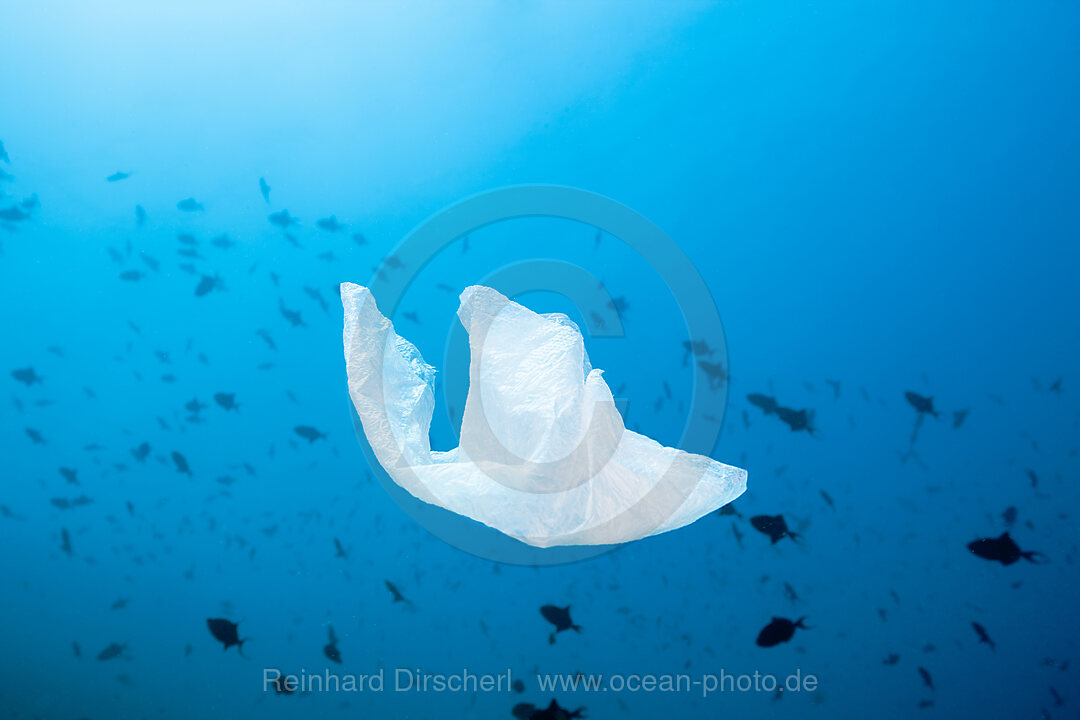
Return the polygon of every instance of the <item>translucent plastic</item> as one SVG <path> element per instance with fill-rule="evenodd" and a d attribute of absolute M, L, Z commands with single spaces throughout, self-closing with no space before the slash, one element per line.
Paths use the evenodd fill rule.
<path fill-rule="evenodd" d="M 460 447 L 448 452 L 432 452 L 428 433 L 434 406 L 433 381 L 435 373 L 412 344 L 395 333 L 392 323 L 380 313 L 369 289 L 345 282 L 340 288 L 345 312 L 344 344 L 350 395 L 374 454 L 392 480 L 416 497 L 485 524 L 532 546 L 617 544 L 682 527 L 734 500 L 745 490 L 746 472 L 702 456 L 667 447 L 625 428 L 601 371 L 591 368 L 580 331 L 565 315 L 538 315 L 487 287 L 471 286 L 461 294 L 458 316 L 469 335 L 471 352 L 470 387 L 462 421 Z"/>

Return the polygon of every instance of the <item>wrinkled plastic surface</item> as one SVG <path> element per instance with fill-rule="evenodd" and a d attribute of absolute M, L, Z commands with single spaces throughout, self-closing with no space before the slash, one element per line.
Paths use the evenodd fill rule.
<path fill-rule="evenodd" d="M 625 428 L 601 371 L 591 368 L 580 331 L 565 315 L 539 315 L 484 286 L 471 286 L 462 293 L 458 316 L 469 335 L 471 354 L 469 391 L 462 420 L 460 447 L 445 453 L 430 450 L 429 430 L 434 406 L 433 383 L 435 371 L 379 311 L 368 288 L 344 282 L 340 289 L 345 312 L 344 344 L 350 395 L 374 454 L 391 478 L 415 497 L 476 520 L 533 546 L 618 544 L 681 527 L 737 498 L 745 490 L 746 471 L 663 445 Z"/>

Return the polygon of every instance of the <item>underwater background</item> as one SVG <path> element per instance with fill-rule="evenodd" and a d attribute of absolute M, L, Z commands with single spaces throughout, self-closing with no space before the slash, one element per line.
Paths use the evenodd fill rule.
<path fill-rule="evenodd" d="M 1080 6 L 1073 2 L 595 2 L 261 3 L 7 2 L 0 6 L 0 371 L 0 438 L 0 718 L 349 717 L 565 718 L 721 717 L 1078 717 L 1077 538 L 1080 321 Z M 570 219 L 528 218 L 477 228 L 422 265 L 395 267 L 394 250 L 415 226 L 469 196 L 520 183 L 570 186 L 608 197 L 646 217 L 680 245 L 709 287 L 724 323 L 727 357 L 710 416 L 723 427 L 711 457 L 748 470 L 748 491 L 731 506 L 684 528 L 567 564 L 511 564 L 464 551 L 427 532 L 356 436 L 344 371 L 338 284 L 409 275 L 392 320 L 434 366 L 444 368 L 460 290 L 517 263 L 556 259 L 586 271 L 611 294 L 624 334 L 584 339 L 591 361 L 624 402 L 628 427 L 677 446 L 701 367 L 668 278 L 617 238 Z M 263 683 L 265 670 L 386 676 L 383 690 L 277 693 Z M 394 689 L 398 671 L 512 675 L 499 691 Z M 722 674 L 816 677 L 814 688 L 705 691 L 701 679 Z M 440 379 L 432 446 L 453 448 L 462 398 Z M 1036 562 L 995 563 L 969 552 L 968 543 L 1008 533 Z M 518 302 L 588 324 L 587 313 L 548 289 L 544 273 Z M 811 413 L 813 432 L 795 431 L 747 399 L 753 393 Z M 788 642 L 761 648 L 757 635 L 775 617 L 806 621 Z M 686 676 L 698 684 L 670 691 L 627 688 L 626 676 Z M 771 542 L 749 518 L 781 514 L 797 537 Z M 580 631 L 552 634 L 541 605 L 569 606 Z M 207 628 L 210 617 L 238 622 L 242 648 L 226 648 Z M 919 413 L 905 392 L 932 399 L 940 417 Z"/>

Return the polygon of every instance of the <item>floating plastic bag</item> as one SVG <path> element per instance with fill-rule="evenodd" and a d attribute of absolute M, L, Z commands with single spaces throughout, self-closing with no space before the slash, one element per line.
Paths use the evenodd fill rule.
<path fill-rule="evenodd" d="M 471 286 L 462 293 L 458 316 L 469 335 L 471 352 L 470 385 L 462 422 L 459 447 L 448 452 L 431 451 L 429 433 L 434 406 L 433 381 L 435 371 L 379 311 L 369 289 L 346 282 L 340 287 L 345 313 L 344 344 L 350 395 L 374 454 L 391 479 L 414 496 L 485 524 L 534 547 L 620 543 L 682 527 L 734 500 L 745 490 L 746 471 L 666 446 L 625 428 L 601 371 L 591 368 L 580 331 L 564 314 L 538 315 L 487 287 Z"/>

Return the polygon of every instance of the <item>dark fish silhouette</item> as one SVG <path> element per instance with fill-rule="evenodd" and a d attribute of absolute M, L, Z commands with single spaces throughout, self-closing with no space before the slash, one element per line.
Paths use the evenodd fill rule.
<path fill-rule="evenodd" d="M 293 327 L 306 327 L 306 323 L 303 321 L 301 311 L 297 311 L 289 310 L 284 304 L 283 300 L 279 299 L 279 305 L 280 311 L 283 316 Z"/>
<path fill-rule="evenodd" d="M 144 226 L 147 218 L 146 210 L 140 205 L 136 205 L 135 208 L 136 225 L 140 228 Z"/>
<path fill-rule="evenodd" d="M 1016 506 L 1009 506 L 1006 510 L 1002 512 L 1002 518 L 1008 527 L 1012 527 L 1018 516 L 1018 512 Z"/>
<path fill-rule="evenodd" d="M 333 662 L 341 664 L 342 660 L 340 652 L 337 646 L 338 639 L 335 634 L 332 626 L 328 626 L 328 631 L 329 635 L 328 642 L 323 649 L 324 655 Z"/>
<path fill-rule="evenodd" d="M 771 542 L 774 544 L 785 537 L 788 537 L 796 542 L 799 536 L 795 533 L 789 530 L 782 514 L 773 516 L 765 515 L 757 515 L 750 519 L 751 525 L 760 532 L 770 537 Z"/>
<path fill-rule="evenodd" d="M 900 658 L 899 654 L 892 653 L 883 660 L 884 665 L 892 666 L 898 663 Z"/>
<path fill-rule="evenodd" d="M 554 644 L 557 634 L 566 630 L 573 630 L 579 633 L 582 631 L 581 627 L 573 623 L 570 616 L 570 606 L 569 605 L 564 608 L 552 605 L 545 605 L 540 608 L 541 615 L 550 623 L 555 626 L 555 631 L 549 635 L 549 644 Z"/>
<path fill-rule="evenodd" d="M 309 286 L 304 286 L 303 289 L 305 293 L 312 299 L 316 301 L 325 312 L 328 312 L 328 305 L 320 290 Z"/>
<path fill-rule="evenodd" d="M 186 459 L 182 454 L 174 450 L 171 455 L 171 456 L 178 473 L 188 475 L 190 478 L 193 474 Z"/>
<path fill-rule="evenodd" d="M 110 643 L 110 644 L 99 653 L 97 657 L 98 661 L 107 661 L 113 659 L 122 655 L 126 649 L 127 644 Z"/>
<path fill-rule="evenodd" d="M 25 212 L 15 205 L 13 205 L 0 211 L 0 221 L 15 222 L 25 221 L 31 217 L 29 213 Z"/>
<path fill-rule="evenodd" d="M 911 406 L 920 414 L 929 414 L 935 418 L 939 418 L 939 412 L 934 409 L 933 397 L 926 397 L 912 391 L 905 391 L 904 395 Z"/>
<path fill-rule="evenodd" d="M 967 546 L 970 552 L 981 558 L 1002 563 L 1004 565 L 1010 565 L 1022 558 L 1037 564 L 1039 558 L 1043 557 L 1042 553 L 1035 551 L 1021 551 L 1007 531 L 997 538 L 983 538 L 970 542 Z"/>
<path fill-rule="evenodd" d="M 335 215 L 332 215 L 327 218 L 323 218 L 316 221 L 316 224 L 319 229 L 330 232 L 340 232 L 346 227 L 340 223 L 339 223 Z"/>
<path fill-rule="evenodd" d="M 326 438 L 326 435 L 314 428 L 309 426 L 296 426 L 293 431 L 301 437 L 309 441 L 309 444 L 317 441 L 317 440 Z"/>
<path fill-rule="evenodd" d="M 732 528 L 733 534 L 740 548 L 744 547 L 743 546 L 743 533 L 739 529 L 737 525 L 733 521 Z"/>
<path fill-rule="evenodd" d="M 61 550 L 70 557 L 73 555 L 73 549 L 70 535 L 66 528 L 61 528 Z"/>
<path fill-rule="evenodd" d="M 242 657 L 242 645 L 249 639 L 239 639 L 238 634 L 238 624 L 225 619 L 217 618 L 219 619 L 206 619 L 208 629 L 215 639 L 223 643 L 225 650 L 234 645 L 238 647 L 238 652 Z"/>
<path fill-rule="evenodd" d="M 263 339 L 271 350 L 277 350 L 276 345 L 273 340 L 268 331 L 264 329 L 260 329 L 256 331 L 256 335 Z"/>
<path fill-rule="evenodd" d="M 793 586 L 789 583 L 785 581 L 783 584 L 784 585 L 785 597 L 793 603 L 799 602 L 799 598 L 796 591 Z"/>
<path fill-rule="evenodd" d="M 136 282 L 142 279 L 146 275 L 142 272 L 137 270 L 128 270 L 123 272 L 119 276 L 120 279 L 127 282 Z"/>
<path fill-rule="evenodd" d="M 811 629 L 803 624 L 804 617 L 794 622 L 788 619 L 777 617 L 773 617 L 770 623 L 761 630 L 756 640 L 756 644 L 761 647 L 772 647 L 789 641 L 794 635 L 796 628 Z"/>
<path fill-rule="evenodd" d="M 78 507 L 83 507 L 94 503 L 93 499 L 84 494 L 69 500 L 66 498 L 53 498 L 49 501 L 52 505 L 60 509 L 68 509 Z"/>
<path fill-rule="evenodd" d="M 685 352 L 682 360 L 682 364 L 685 368 L 692 356 L 697 357 L 710 357 L 715 353 L 714 349 L 709 346 L 706 340 L 691 341 L 687 340 L 682 343 Z"/>
<path fill-rule="evenodd" d="M 699 360 L 698 365 L 706 375 L 710 388 L 714 390 L 721 388 L 728 381 L 728 376 L 724 366 L 720 363 L 713 363 L 703 360 Z"/>
<path fill-rule="evenodd" d="M 753 405 L 762 410 L 764 414 L 772 414 L 776 413 L 779 407 L 775 398 L 757 393 L 752 393 L 747 395 L 747 400 Z"/>
<path fill-rule="evenodd" d="M 196 297 L 202 297 L 213 291 L 225 289 L 224 281 L 216 275 L 211 276 L 206 274 L 202 275 L 199 283 L 195 288 L 194 293 Z"/>
<path fill-rule="evenodd" d="M 187 212 L 192 212 L 204 210 L 203 204 L 198 202 L 193 198 L 189 197 L 177 203 L 177 207 L 180 211 Z"/>
<path fill-rule="evenodd" d="M 46 442 L 41 434 L 38 430 L 31 428 L 25 428 L 25 432 L 30 439 L 33 444 L 46 444 Z"/>
<path fill-rule="evenodd" d="M 572 711 L 560 707 L 554 698 L 548 707 L 541 709 L 529 703 L 520 703 L 514 706 L 511 713 L 516 720 L 570 720 L 588 717 L 585 715 L 586 707 L 580 707 Z"/>
<path fill-rule="evenodd" d="M 59 472 L 64 479 L 70 484 L 79 485 L 77 474 L 77 470 L 72 468 L 63 467 L 59 468 Z"/>
<path fill-rule="evenodd" d="M 225 393 L 219 392 L 214 395 L 214 399 L 217 404 L 226 411 L 238 411 L 239 406 L 235 401 L 235 393 Z"/>
<path fill-rule="evenodd" d="M 144 252 L 140 252 L 140 258 L 149 269 L 155 272 L 159 272 L 160 265 L 159 261 Z"/>
<path fill-rule="evenodd" d="M 286 209 L 271 214 L 267 217 L 270 223 L 283 229 L 287 229 L 292 226 L 299 224 L 299 220 L 290 215 L 289 211 Z"/>
<path fill-rule="evenodd" d="M 132 173 L 118 171 L 106 177 L 106 182 L 113 183 L 124 180 L 130 177 Z"/>
<path fill-rule="evenodd" d="M 953 428 L 956 429 L 960 427 L 964 422 L 969 413 L 969 409 L 962 409 L 953 412 Z"/>
<path fill-rule="evenodd" d="M 815 431 L 813 424 L 814 412 L 805 409 L 797 410 L 781 406 L 776 407 L 776 413 L 780 420 L 789 426 L 793 432 L 797 432 L 801 430 L 806 430 L 809 434 L 813 435 Z"/>
<path fill-rule="evenodd" d="M 260 193 L 264 199 L 266 203 L 270 203 L 270 195 L 271 187 L 263 177 L 259 177 L 259 187 Z"/>
<path fill-rule="evenodd" d="M 210 241 L 212 245 L 223 250 L 227 250 L 238 244 L 223 233 L 222 235 L 217 236 Z"/>
<path fill-rule="evenodd" d="M 825 502 L 830 506 L 828 507 L 835 509 L 835 505 L 833 500 L 829 494 L 824 490 L 819 490 L 820 493 Z"/>
<path fill-rule="evenodd" d="M 995 650 L 996 646 L 993 640 L 989 636 L 987 632 L 983 626 L 977 622 L 972 621 L 972 626 L 979 638 L 979 642 L 987 644 L 991 647 L 991 650 Z"/>
<path fill-rule="evenodd" d="M 608 302 L 608 307 L 620 315 L 620 316 L 628 310 L 630 306 L 628 300 L 624 297 L 620 296 L 610 299 Z M 388 257 L 386 261 L 390 261 Z"/>
<path fill-rule="evenodd" d="M 11 372 L 12 377 L 17 381 L 29 387 L 36 383 L 43 384 L 43 378 L 36 373 L 33 367 L 26 367 L 28 368 L 17 369 Z"/>
<path fill-rule="evenodd" d="M 294 678 L 290 678 L 290 676 L 282 674 L 280 670 L 276 670 L 277 674 L 272 681 L 276 695 L 293 695 L 299 687 Z"/>
<path fill-rule="evenodd" d="M 739 512 L 734 505 L 734 502 L 730 502 L 720 508 L 715 512 L 720 516 L 734 516 L 740 518 L 744 517 Z"/>
<path fill-rule="evenodd" d="M 0 159 L 5 163 L 10 164 L 10 159 L 2 141 L 0 141 Z"/>
<path fill-rule="evenodd" d="M 150 453 L 151 449 L 149 443 L 144 442 L 130 451 L 132 455 L 138 462 L 145 462 Z"/>
<path fill-rule="evenodd" d="M 932 690 L 935 689 L 933 683 L 932 678 L 928 670 L 921 666 L 920 665 L 917 669 L 924 682 L 924 685 Z"/>
<path fill-rule="evenodd" d="M 335 556 L 343 559 L 347 559 L 347 553 L 345 549 L 339 539 L 335 537 L 333 541 L 335 548 Z"/>
<path fill-rule="evenodd" d="M 408 605 L 412 605 L 411 601 L 404 596 L 392 582 L 386 580 L 384 582 L 386 587 L 392 595 L 394 603 L 402 602 Z"/>

